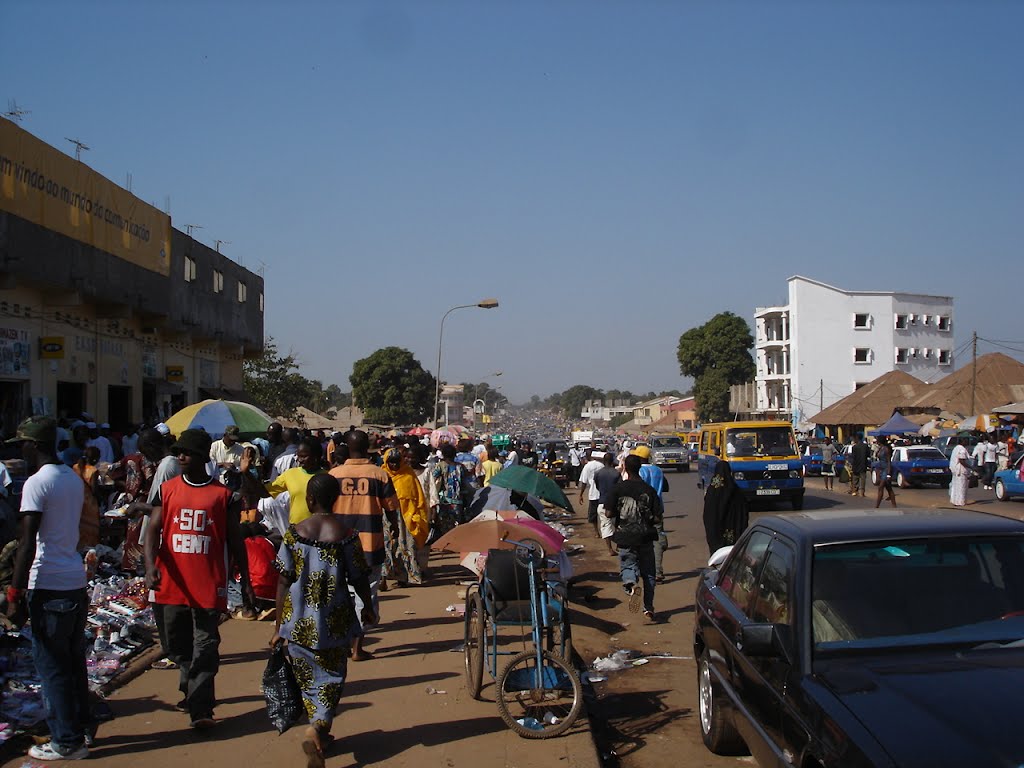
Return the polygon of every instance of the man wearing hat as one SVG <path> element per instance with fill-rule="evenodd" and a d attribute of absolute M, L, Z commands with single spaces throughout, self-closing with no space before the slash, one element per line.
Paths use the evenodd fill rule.
<path fill-rule="evenodd" d="M 640 478 L 658 492 L 659 499 L 663 502 L 663 493 L 669 490 L 669 485 L 661 468 L 654 464 L 650 463 L 651 453 L 650 446 L 640 445 L 633 449 L 632 453 L 640 458 L 642 462 L 639 472 Z M 664 529 L 663 517 L 659 529 L 659 539 L 654 544 L 656 579 L 659 583 L 664 581 L 663 556 L 668 547 L 667 535 Z"/>
<path fill-rule="evenodd" d="M 85 447 L 97 447 L 100 453 L 100 462 L 113 463 L 115 459 L 112 445 L 108 437 L 101 433 L 99 428 L 95 422 L 90 421 L 85 424 L 89 432 L 90 438 Z M 102 425 L 109 430 L 109 424 Z"/>
<path fill-rule="evenodd" d="M 239 441 L 240 437 L 240 428 L 233 424 L 225 428 L 222 439 L 214 441 L 211 446 L 210 457 L 216 464 L 218 468 L 218 479 L 222 479 L 225 472 L 231 470 L 236 469 L 240 466 L 243 453 L 243 447 Z"/>
<path fill-rule="evenodd" d="M 153 592 L 154 613 L 164 654 L 180 667 L 179 689 L 185 697 L 175 706 L 189 713 L 191 727 L 203 729 L 214 725 L 215 694 L 214 682 L 219 666 L 219 616 L 227 607 L 228 553 L 240 573 L 243 596 L 253 604 L 254 598 L 249 578 L 246 553 L 239 529 L 240 501 L 225 486 L 208 475 L 206 465 L 210 457 L 211 438 L 203 430 L 189 429 L 182 432 L 171 450 L 181 464 L 182 474 L 163 483 L 153 501 L 153 509 L 145 535 L 146 584 Z"/>
<path fill-rule="evenodd" d="M 27 466 L 38 468 L 23 486 L 21 508 L 21 532 L 11 585 L 7 591 L 7 614 L 17 625 L 24 623 L 26 606 L 31 621 L 33 658 L 48 706 L 46 718 L 52 741 L 31 747 L 28 755 L 41 761 L 76 760 L 87 757 L 86 728 L 90 718 L 85 636 L 84 632 L 89 601 L 82 558 L 76 550 L 85 489 L 81 479 L 56 456 L 57 424 L 51 417 L 34 416 L 22 422 L 11 442 L 20 442 Z"/>

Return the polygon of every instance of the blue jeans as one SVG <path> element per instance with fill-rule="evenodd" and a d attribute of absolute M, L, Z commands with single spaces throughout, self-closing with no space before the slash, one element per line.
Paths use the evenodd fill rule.
<path fill-rule="evenodd" d="M 61 591 L 35 589 L 28 592 L 29 617 L 31 621 L 33 659 L 42 684 L 42 689 L 46 703 L 46 719 L 53 743 L 59 751 L 66 753 L 81 747 L 84 742 L 87 725 L 91 719 L 86 661 L 85 626 L 89 601 L 85 588 L 79 590 Z"/>
<path fill-rule="evenodd" d="M 620 546 L 618 550 L 620 565 L 620 571 L 623 584 L 638 584 L 642 579 L 644 588 L 643 595 L 644 610 L 654 612 L 654 596 L 656 580 L 654 542 L 649 542 L 638 547 L 628 548 Z"/>

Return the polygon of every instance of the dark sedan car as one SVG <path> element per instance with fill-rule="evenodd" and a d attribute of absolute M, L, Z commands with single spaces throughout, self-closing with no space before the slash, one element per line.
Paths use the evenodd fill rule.
<path fill-rule="evenodd" d="M 761 766 L 829 767 L 890 766 L 1024 766 L 1024 737 L 1018 723 L 1024 701 L 1024 522 L 963 510 L 830 510 L 761 518 L 742 536 L 719 567 L 704 572 L 697 589 L 694 652 L 698 660 L 699 718 L 704 742 L 713 753 L 732 754 L 749 750 Z"/>

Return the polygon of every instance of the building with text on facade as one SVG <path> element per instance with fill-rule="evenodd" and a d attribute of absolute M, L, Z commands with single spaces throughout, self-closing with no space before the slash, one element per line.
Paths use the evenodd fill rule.
<path fill-rule="evenodd" d="M 241 397 L 243 361 L 263 352 L 264 279 L 173 227 L 169 216 L 5 119 L 0 119 L 0 416 L 4 433 L 10 433 L 19 420 L 33 411 L 68 418 L 86 412 L 118 429 L 128 424 L 162 419 L 186 404 L 209 397 Z"/>
<path fill-rule="evenodd" d="M 755 309 L 756 414 L 763 417 L 803 420 L 889 371 L 900 370 L 926 381 L 934 381 L 953 369 L 953 301 L 951 297 L 884 291 L 847 291 L 797 275 L 788 279 L 788 304 Z"/>

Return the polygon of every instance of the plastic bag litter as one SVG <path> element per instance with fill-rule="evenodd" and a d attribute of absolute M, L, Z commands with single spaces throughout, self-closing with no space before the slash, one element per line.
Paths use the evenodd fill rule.
<path fill-rule="evenodd" d="M 262 678 L 263 690 L 267 705 L 267 714 L 280 735 L 297 723 L 305 713 L 301 690 L 295 678 L 287 652 L 283 645 L 278 645 L 272 651 Z"/>
<path fill-rule="evenodd" d="M 595 659 L 591 666 L 594 671 L 603 672 L 607 672 L 620 671 L 632 665 L 631 660 L 636 654 L 632 651 L 623 649 L 614 652 L 607 657 L 599 657 Z"/>

